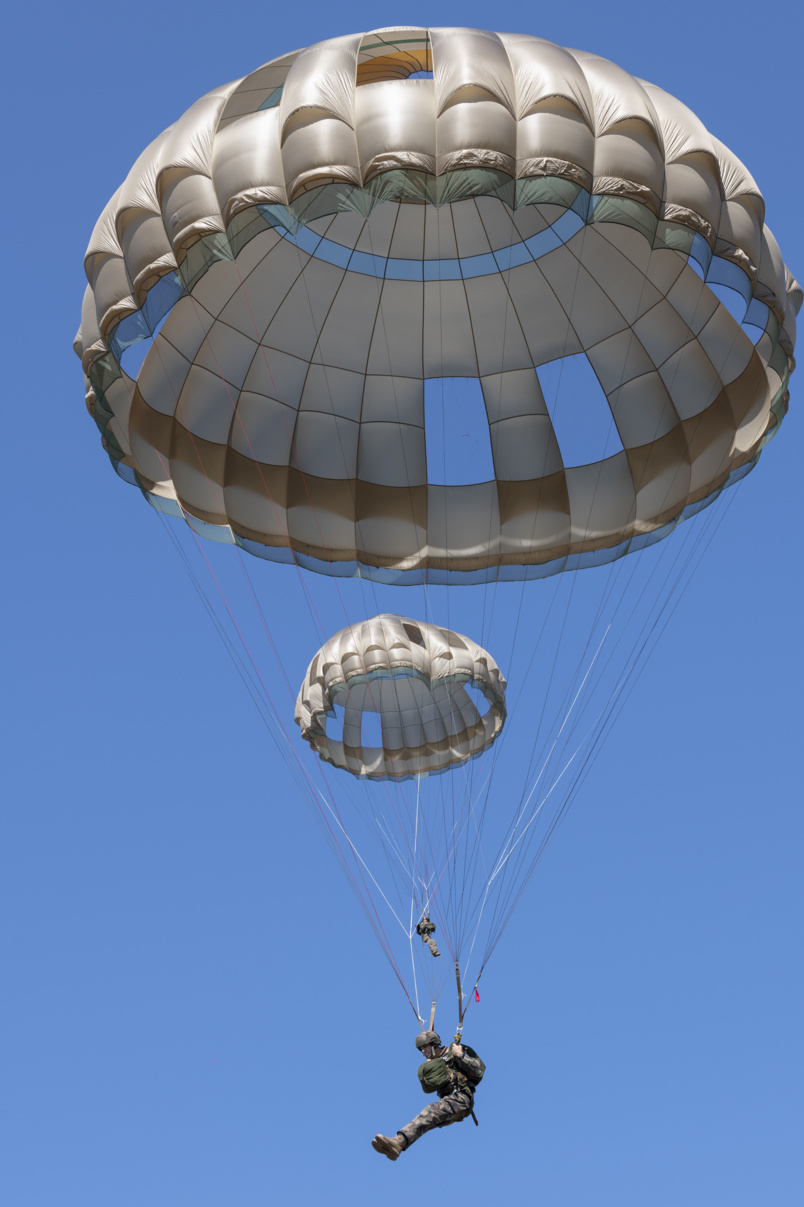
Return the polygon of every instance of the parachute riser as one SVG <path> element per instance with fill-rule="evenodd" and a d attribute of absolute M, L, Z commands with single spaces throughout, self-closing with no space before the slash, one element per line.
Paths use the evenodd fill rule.
<path fill-rule="evenodd" d="M 461 978 L 459 965 L 456 961 L 455 967 L 458 998 L 458 1005 L 459 1023 L 454 1038 L 454 1042 L 460 1044 L 462 1040 L 463 1021 L 466 1009 L 463 1004 L 463 999 Z M 473 1109 L 469 1111 L 474 1123 L 478 1126 L 478 1121 Z"/>
<path fill-rule="evenodd" d="M 464 1006 L 463 999 L 462 985 L 459 966 L 456 962 L 455 968 L 458 999 L 458 1013 L 459 1019 L 458 1026 L 453 1040 L 460 1044 L 462 1035 L 463 1026 L 466 1010 L 469 1006 Z M 482 968 L 476 979 L 473 992 L 476 993 L 480 978 L 482 975 Z"/>
<path fill-rule="evenodd" d="M 461 977 L 459 965 L 456 960 L 455 969 L 458 1003 L 458 1025 L 454 1041 L 460 1043 L 463 1026 L 463 1022 L 465 1011 L 463 1003 L 463 999 Z"/>

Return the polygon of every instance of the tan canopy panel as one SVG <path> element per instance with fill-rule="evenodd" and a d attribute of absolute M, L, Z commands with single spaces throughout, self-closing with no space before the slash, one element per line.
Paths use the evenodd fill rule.
<path fill-rule="evenodd" d="M 361 778 L 398 780 L 438 773 L 483 753 L 496 739 L 505 721 L 505 680 L 491 656 L 472 640 L 438 626 L 386 613 L 344 629 L 329 640 L 312 660 L 297 698 L 295 718 L 303 736 L 322 759 Z M 377 714 L 381 726 L 382 746 L 369 745 L 363 730 L 367 714 Z M 481 693 L 488 706 L 484 709 L 476 702 Z M 332 734 L 337 720 L 339 735 Z"/>
<path fill-rule="evenodd" d="M 527 36 L 458 29 L 397 28 L 335 38 L 281 58 L 202 98 L 145 150 L 99 220 L 86 255 L 88 286 L 76 348 L 86 374 L 87 400 L 114 466 L 156 506 L 185 518 L 196 530 L 267 557 L 325 571 L 404 582 L 522 578 L 610 560 L 660 538 L 751 468 L 786 412 L 800 291 L 764 221 L 764 200 L 747 170 L 680 101 L 603 59 Z M 443 483 L 427 438 L 427 381 L 471 378 L 482 391 L 493 470 L 481 481 Z M 574 464 L 556 430 L 544 378 L 551 368 L 577 356 L 589 363 L 607 403 L 618 450 L 598 460 Z M 724 285 L 739 302 L 724 304 Z"/>

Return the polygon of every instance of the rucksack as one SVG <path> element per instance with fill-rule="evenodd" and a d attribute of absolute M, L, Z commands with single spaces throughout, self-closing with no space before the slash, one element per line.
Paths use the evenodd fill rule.
<path fill-rule="evenodd" d="M 441 1057 L 425 1061 L 418 1069 L 418 1077 L 425 1093 L 430 1094 L 444 1089 L 452 1085 L 453 1079 L 452 1072 Z"/>
<path fill-rule="evenodd" d="M 453 1070 L 448 1066 L 443 1058 L 439 1057 L 424 1062 L 418 1069 L 418 1076 L 424 1092 L 429 1094 L 443 1090 L 455 1083 L 457 1073 L 460 1080 L 464 1080 L 473 1088 L 477 1086 L 482 1079 L 486 1067 L 475 1051 L 470 1046 L 463 1044 L 465 1054 L 478 1061 L 481 1067 L 479 1076 L 475 1077 Z M 452 1045 L 446 1051 L 451 1052 Z"/>

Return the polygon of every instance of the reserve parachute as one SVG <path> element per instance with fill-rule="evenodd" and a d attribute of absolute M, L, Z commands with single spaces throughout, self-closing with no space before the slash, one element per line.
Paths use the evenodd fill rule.
<path fill-rule="evenodd" d="M 505 681 L 490 655 L 464 637 L 433 625 L 385 614 L 346 629 L 334 636 L 313 659 L 298 696 L 295 717 L 303 736 L 322 759 L 361 778 L 398 780 L 438 773 L 487 751 L 501 731 L 505 716 Z M 363 745 L 363 714 L 369 712 L 378 715 L 382 745 L 370 749 Z M 338 707 L 342 710 L 340 739 L 327 732 L 327 718 L 334 718 Z M 487 703 L 482 715 L 466 688 L 472 689 Z"/>

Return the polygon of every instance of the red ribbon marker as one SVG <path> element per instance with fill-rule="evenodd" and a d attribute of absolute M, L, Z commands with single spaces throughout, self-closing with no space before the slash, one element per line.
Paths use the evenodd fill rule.
<path fill-rule="evenodd" d="M 474 1000 L 479 1003 L 480 999 L 479 994 L 477 987 L 475 987 L 474 994 Z"/>

